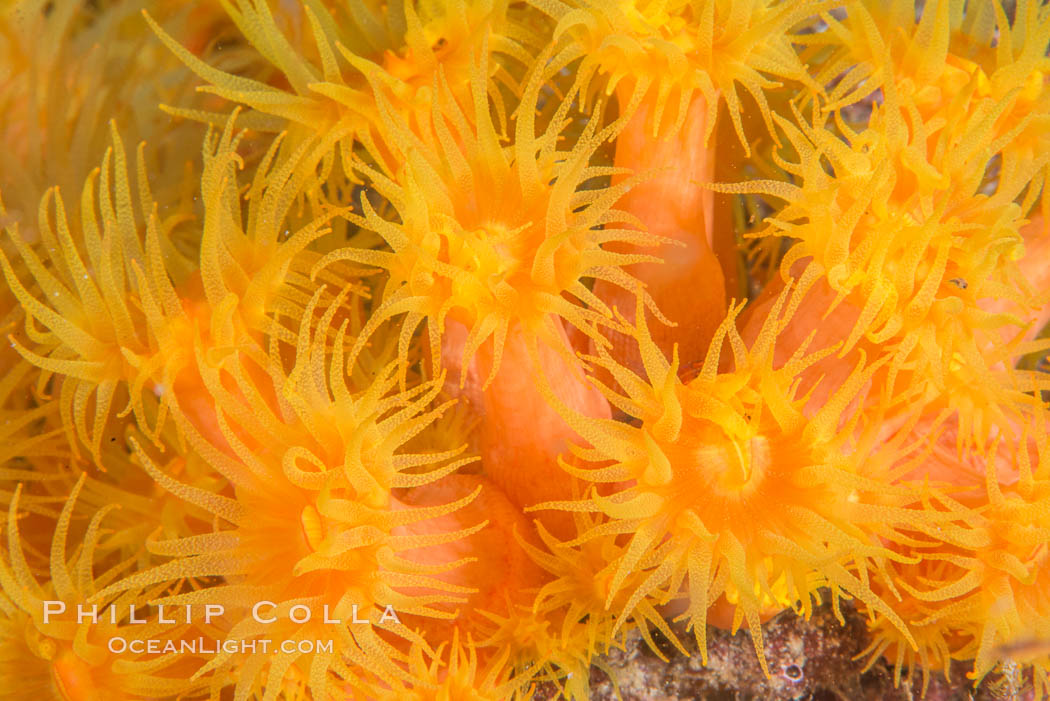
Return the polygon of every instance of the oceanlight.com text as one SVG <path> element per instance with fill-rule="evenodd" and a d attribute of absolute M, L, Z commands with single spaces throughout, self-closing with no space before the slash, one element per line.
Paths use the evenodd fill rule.
<path fill-rule="evenodd" d="M 215 640 L 200 638 L 191 640 L 131 639 L 116 636 L 109 639 L 107 646 L 110 652 L 118 655 L 128 653 L 135 655 L 186 654 L 202 655 L 235 654 L 266 654 L 274 652 L 309 654 L 320 653 L 332 653 L 334 649 L 334 640 L 297 640 L 289 639 L 279 640 L 265 639 L 243 640 Z"/>

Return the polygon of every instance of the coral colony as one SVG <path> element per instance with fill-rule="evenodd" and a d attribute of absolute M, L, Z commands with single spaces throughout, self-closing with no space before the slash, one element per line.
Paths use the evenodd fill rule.
<path fill-rule="evenodd" d="M 0 304 L 4 343 L 0 351 L 0 697 L 17 701 L 157 699 L 528 699 L 538 692 L 588 699 L 590 667 L 630 635 L 707 657 L 707 626 L 747 631 L 764 670 L 763 622 L 787 608 L 805 618 L 819 605 L 863 614 L 871 642 L 858 666 L 885 658 L 900 674 L 947 675 L 964 688 L 1009 667 L 1039 699 L 1050 694 L 1050 382 L 1045 370 L 1050 296 L 1050 5 L 1038 0 L 196 0 L 16 0 L 0 9 Z"/>

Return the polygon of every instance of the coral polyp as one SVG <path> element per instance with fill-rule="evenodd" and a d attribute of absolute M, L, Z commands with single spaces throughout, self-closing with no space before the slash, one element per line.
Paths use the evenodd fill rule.
<path fill-rule="evenodd" d="M 3 656 L 7 664 L 5 682 L 14 692 L 13 698 L 35 698 L 42 692 L 61 699 L 89 699 L 125 696 L 155 699 L 199 692 L 205 684 L 190 678 L 204 663 L 194 656 L 170 657 L 159 662 L 141 653 L 122 660 L 107 643 L 115 636 L 142 642 L 153 636 L 173 642 L 198 632 L 190 623 L 165 629 L 137 627 L 134 621 L 101 615 L 87 603 L 126 565 L 116 561 L 97 578 L 94 573 L 103 520 L 120 504 L 110 504 L 97 510 L 85 530 L 82 545 L 70 557 L 69 536 L 75 506 L 85 480 L 83 476 L 77 482 L 56 521 L 49 550 L 51 557 L 47 583 L 41 584 L 34 575 L 26 555 L 17 521 L 20 495 L 17 491 L 8 512 L 4 557 L 0 567 L 0 585 L 3 589 Z M 110 604 L 133 613 L 135 605 L 144 606 L 155 592 L 135 588 Z M 26 674 L 27 684 L 19 690 L 16 678 Z M 76 607 L 88 607 L 87 615 L 73 615 Z"/>
<path fill-rule="evenodd" d="M 691 694 L 859 696 L 879 679 L 908 693 L 1050 695 L 1050 23 L 1046 0 L 229 0 L 16 0 L 0 10 L 0 531 L 0 697 L 28 701 L 178 700 L 589 699 L 644 685 Z M 824 641 L 856 634 L 846 671 L 781 632 L 793 617 Z M 758 681 L 729 689 L 718 678 L 748 667 Z M 649 674 L 640 683 L 621 668 L 638 654 Z M 698 687 L 656 677 L 688 669 Z M 740 634 L 745 657 L 729 658 L 726 641 Z"/>
<path fill-rule="evenodd" d="M 579 535 L 579 542 L 613 533 L 629 534 L 629 541 L 615 561 L 606 599 L 608 607 L 633 572 L 645 573 L 618 614 L 621 623 L 642 600 L 657 604 L 683 596 L 686 619 L 704 656 L 708 609 L 723 595 L 733 608 L 732 628 L 746 622 L 764 665 L 760 619 L 791 605 L 807 616 L 826 587 L 834 600 L 852 596 L 896 623 L 905 638 L 910 638 L 906 625 L 870 588 L 869 578 L 881 578 L 888 563 L 901 557 L 883 545 L 904 539 L 903 530 L 931 531 L 939 518 L 916 507 L 927 495 L 922 487 L 890 484 L 885 475 L 896 456 L 883 454 L 845 412 L 875 369 L 859 365 L 811 417 L 803 412 L 808 397 L 797 395 L 798 374 L 827 352 L 799 353 L 777 369 L 773 365 L 773 351 L 783 304 L 791 298 L 785 293 L 750 348 L 735 329 L 735 309 L 715 336 L 710 353 L 695 378 L 686 383 L 678 378 L 676 363 L 663 358 L 642 326 L 638 333 L 647 370 L 644 378 L 619 368 L 606 357 L 605 363 L 619 386 L 606 392 L 611 402 L 642 421 L 638 427 L 568 415 L 567 419 L 592 446 L 573 450 L 586 464 L 565 469 L 592 486 L 586 499 L 536 507 L 591 511 L 605 517 Z M 603 484 L 627 485 L 605 495 L 593 487 Z M 729 360 L 720 363 L 724 344 L 729 350 Z"/>

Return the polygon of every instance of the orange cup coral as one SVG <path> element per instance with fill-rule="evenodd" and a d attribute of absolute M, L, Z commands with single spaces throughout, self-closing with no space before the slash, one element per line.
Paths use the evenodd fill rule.
<path fill-rule="evenodd" d="M 22 700 L 528 699 L 538 694 L 587 699 L 591 669 L 635 631 L 661 658 L 690 631 L 707 663 L 707 625 L 748 629 L 763 671 L 770 674 L 763 622 L 785 609 L 807 618 L 826 600 L 841 621 L 847 600 L 869 620 L 869 666 L 885 657 L 901 675 L 967 667 L 975 684 L 997 669 L 1050 696 L 1050 549 L 1050 425 L 1047 324 L 1050 314 L 1050 6 L 1039 0 L 627 0 L 65 1 L 17 0 L 0 8 L 0 328 L 0 502 L 6 510 L 0 561 L 0 696 Z"/>

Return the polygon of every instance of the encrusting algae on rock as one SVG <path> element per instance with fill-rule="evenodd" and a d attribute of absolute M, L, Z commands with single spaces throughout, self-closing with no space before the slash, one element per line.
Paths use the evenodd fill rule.
<path fill-rule="evenodd" d="M 1040 0 L 636 0 L 146 1 L 15 0 L 0 11 L 0 317 L 7 342 L 0 350 L 0 698 L 70 701 L 121 699 L 588 699 L 592 665 L 617 678 L 607 655 L 638 634 L 661 660 L 696 643 L 699 663 L 709 664 L 709 626 L 747 630 L 762 672 L 775 673 L 763 624 L 781 611 L 864 615 L 870 638 L 856 668 L 883 663 L 924 681 L 966 666 L 965 689 L 998 671 L 1035 699 L 1050 697 L 1050 377 L 1039 367 L 1050 352 L 1050 6 Z"/>

